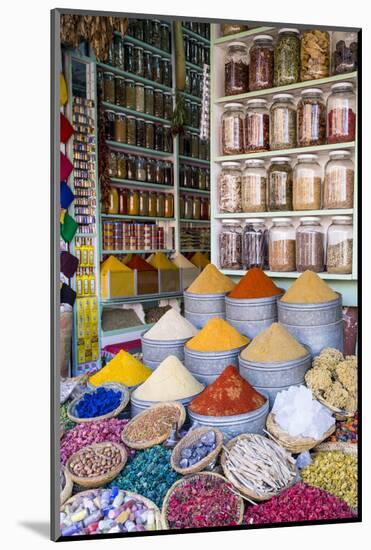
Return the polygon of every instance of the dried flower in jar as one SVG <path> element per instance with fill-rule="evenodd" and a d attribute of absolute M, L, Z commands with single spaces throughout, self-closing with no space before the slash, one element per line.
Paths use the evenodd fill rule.
<path fill-rule="evenodd" d="M 273 38 L 268 35 L 259 35 L 254 38 L 253 46 L 250 49 L 250 53 L 249 86 L 251 91 L 259 90 L 273 87 L 274 69 L 274 59 Z"/>
<path fill-rule="evenodd" d="M 235 154 L 240 154 L 244 152 L 244 113 L 242 104 L 238 103 L 230 103 L 225 105 L 225 109 L 222 118 L 222 151 L 224 155 Z"/>
<path fill-rule="evenodd" d="M 329 56 L 330 38 L 328 32 L 317 30 L 308 30 L 303 33 L 301 41 L 301 80 L 304 81 L 324 78 L 329 76 Z"/>
<path fill-rule="evenodd" d="M 298 141 L 298 145 L 302 147 L 321 145 L 326 143 L 326 107 L 323 98 L 322 90 L 313 88 L 315 89 L 304 90 L 301 95 L 302 95 L 297 107 Z"/>
<path fill-rule="evenodd" d="M 241 174 L 239 162 L 223 162 L 221 171 L 218 180 L 218 195 L 219 211 L 223 213 L 230 213 L 241 212 Z"/>

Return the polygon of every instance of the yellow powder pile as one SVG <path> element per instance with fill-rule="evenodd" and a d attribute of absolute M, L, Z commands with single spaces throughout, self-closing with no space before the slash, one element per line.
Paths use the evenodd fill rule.
<path fill-rule="evenodd" d="M 208 264 L 205 268 L 189 287 L 187 291 L 191 293 L 200 294 L 217 294 L 230 292 L 235 287 L 235 283 L 228 277 L 224 275 L 218 270 L 214 264 Z"/>
<path fill-rule="evenodd" d="M 299 343 L 295 339 L 280 323 L 273 323 L 272 325 L 257 335 L 250 344 L 241 354 L 242 358 L 250 361 L 262 363 L 280 362 L 293 360 L 302 357 L 308 353 L 306 349 Z"/>
<path fill-rule="evenodd" d="M 183 255 L 179 253 L 175 255 L 172 259 L 173 263 L 179 268 L 187 269 L 190 268 L 195 269 L 195 265 Z"/>
<path fill-rule="evenodd" d="M 157 252 L 157 253 L 151 255 L 146 261 L 152 265 L 154 267 L 159 270 L 167 270 L 171 269 L 173 270 L 177 270 L 178 268 L 174 263 L 167 258 L 165 254 L 161 252 Z"/>
<path fill-rule="evenodd" d="M 113 256 L 109 256 L 109 258 L 104 261 L 101 265 L 101 272 L 102 274 L 106 273 L 110 271 L 115 272 L 131 272 L 132 270 L 121 262 L 116 258 Z"/>
<path fill-rule="evenodd" d="M 206 267 L 206 266 L 210 264 L 210 260 L 208 259 L 206 255 L 200 252 L 196 252 L 190 259 L 190 260 L 195 266 L 200 268 L 202 269 Z"/>
<path fill-rule="evenodd" d="M 136 398 L 146 401 L 171 401 L 193 396 L 203 391 L 204 385 L 197 381 L 180 361 L 176 356 L 168 356 L 156 369 L 146 381 L 134 391 L 132 395 Z"/>
<path fill-rule="evenodd" d="M 124 350 L 120 350 L 120 352 L 103 368 L 89 378 L 89 382 L 96 387 L 108 382 L 116 382 L 128 386 L 128 387 L 140 384 L 146 380 L 151 375 L 152 371 L 141 363 L 140 361 Z"/>
<path fill-rule="evenodd" d="M 283 302 L 308 304 L 321 303 L 337 299 L 338 295 L 328 286 L 326 282 L 315 273 L 308 270 L 303 273 L 298 278 L 287 291 L 282 298 Z"/>
<path fill-rule="evenodd" d="M 240 334 L 236 329 L 223 319 L 217 318 L 211 318 L 205 325 L 192 339 L 187 342 L 186 346 L 190 349 L 197 351 L 210 352 L 216 352 L 230 350 L 244 346 L 248 344 L 250 340 L 246 337 Z"/>

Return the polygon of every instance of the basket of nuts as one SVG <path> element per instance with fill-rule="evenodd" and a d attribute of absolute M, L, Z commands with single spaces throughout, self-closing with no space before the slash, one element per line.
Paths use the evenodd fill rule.
<path fill-rule="evenodd" d="M 100 487 L 112 481 L 118 475 L 125 465 L 127 460 L 127 453 L 125 448 L 118 443 L 108 442 L 97 443 L 84 447 L 70 457 L 66 464 L 66 469 L 72 481 L 82 487 L 90 489 Z"/>

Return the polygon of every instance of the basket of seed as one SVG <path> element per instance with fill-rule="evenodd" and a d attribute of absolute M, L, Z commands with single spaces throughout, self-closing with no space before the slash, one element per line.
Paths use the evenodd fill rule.
<path fill-rule="evenodd" d="M 70 457 L 66 464 L 66 470 L 73 482 L 82 487 L 89 489 L 101 487 L 116 478 L 125 465 L 127 460 L 127 453 L 125 448 L 121 445 L 107 441 L 105 442 L 92 444 L 84 447 Z"/>
<path fill-rule="evenodd" d="M 222 448 L 223 442 L 223 435 L 221 431 L 215 428 L 201 427 L 190 431 L 185 437 L 180 440 L 173 450 L 171 457 L 171 466 L 177 472 L 183 475 L 199 472 L 212 464 L 216 459 Z"/>
<path fill-rule="evenodd" d="M 128 447 L 139 450 L 148 448 L 163 443 L 169 436 L 174 427 L 180 429 L 184 423 L 186 418 L 186 412 L 184 406 L 177 402 L 167 402 L 154 405 L 144 411 L 136 416 L 125 426 L 121 435 L 121 439 Z"/>
<path fill-rule="evenodd" d="M 256 434 L 241 434 L 228 442 L 224 448 L 221 457 L 221 464 L 225 476 L 242 495 L 255 501 L 263 501 L 268 500 L 293 484 L 297 476 L 297 472 L 294 459 L 287 451 L 273 441 L 263 436 Z"/>

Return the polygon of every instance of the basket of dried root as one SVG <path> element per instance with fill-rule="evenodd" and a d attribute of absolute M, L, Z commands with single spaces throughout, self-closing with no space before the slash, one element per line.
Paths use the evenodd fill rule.
<path fill-rule="evenodd" d="M 294 459 L 285 449 L 266 437 L 256 434 L 241 434 L 228 442 L 224 448 L 221 457 L 221 463 L 225 476 L 239 491 L 242 495 L 257 501 L 263 501 L 268 500 L 293 484 L 296 480 L 297 472 Z"/>

